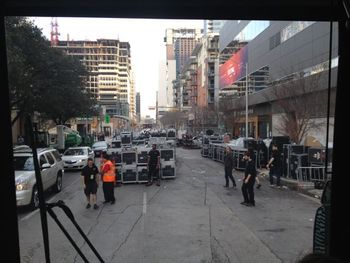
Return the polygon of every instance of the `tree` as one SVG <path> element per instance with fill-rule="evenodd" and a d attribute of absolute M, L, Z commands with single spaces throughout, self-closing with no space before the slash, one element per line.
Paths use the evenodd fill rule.
<path fill-rule="evenodd" d="M 44 58 L 48 51 L 48 43 L 42 35 L 41 31 L 30 22 L 22 17 L 6 17 L 5 21 L 6 31 L 7 56 L 8 66 L 8 73 L 10 93 L 10 103 L 11 109 L 18 111 L 16 115 L 12 120 L 12 126 L 16 121 L 24 113 L 33 113 L 36 105 L 36 96 L 41 93 L 40 81 L 45 73 L 47 68 L 43 64 Z"/>
<path fill-rule="evenodd" d="M 289 136 L 292 141 L 298 144 L 300 144 L 311 129 L 318 130 L 325 124 L 321 122 L 315 123 L 315 117 L 326 117 L 327 93 L 321 89 L 324 79 L 321 79 L 320 73 L 306 77 L 294 75 L 292 79 L 272 86 L 271 91 L 267 97 L 270 102 L 275 102 L 275 110 L 277 110 L 281 113 L 279 122 L 275 127 L 276 130 L 282 134 Z"/>
<path fill-rule="evenodd" d="M 171 127 L 175 127 L 175 129 L 177 129 L 186 123 L 187 119 L 186 114 L 182 112 L 178 111 L 168 111 L 170 112 L 166 112 L 160 119 L 160 121 L 164 126 Z"/>
<path fill-rule="evenodd" d="M 34 26 L 32 22 L 23 17 L 7 17 L 5 22 L 9 81 L 11 109 L 16 111 L 16 114 L 12 120 L 12 125 L 22 116 L 39 112 L 42 117 L 53 120 L 58 124 L 63 124 L 69 119 L 75 117 L 85 116 L 93 114 L 92 106 L 95 102 L 84 88 L 84 81 L 83 77 L 86 73 L 85 69 L 78 60 L 65 54 L 61 51 L 50 47 L 49 42 L 42 34 L 41 30 Z"/>
<path fill-rule="evenodd" d="M 53 49 L 50 53 L 48 62 L 49 68 L 45 82 L 41 84 L 47 88 L 40 94 L 37 109 L 41 113 L 44 118 L 53 120 L 57 124 L 65 124 L 70 119 L 76 117 L 85 117 L 94 115 L 98 115 L 95 108 L 96 102 L 88 91 L 85 87 L 84 77 L 87 73 L 83 65 L 76 58 L 65 55 L 62 51 Z"/>
<path fill-rule="evenodd" d="M 244 110 L 244 106 L 245 105 L 241 104 L 241 100 L 238 100 L 238 97 L 234 96 L 226 96 L 220 98 L 219 103 L 218 109 L 221 114 L 221 118 L 222 118 L 225 128 L 226 132 L 230 132 L 234 137 L 235 133 L 235 128 L 237 124 L 237 118 L 239 119 L 242 117 L 238 116 L 237 112 Z"/>

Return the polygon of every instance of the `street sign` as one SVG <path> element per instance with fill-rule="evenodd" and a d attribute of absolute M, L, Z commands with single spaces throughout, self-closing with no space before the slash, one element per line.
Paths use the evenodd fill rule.
<path fill-rule="evenodd" d="M 110 123 L 110 116 L 109 115 L 105 115 L 105 123 L 108 123 L 106 124 Z"/>

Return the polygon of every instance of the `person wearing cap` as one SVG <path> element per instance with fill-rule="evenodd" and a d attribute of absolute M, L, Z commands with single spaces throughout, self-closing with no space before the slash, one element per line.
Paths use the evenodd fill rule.
<path fill-rule="evenodd" d="M 109 160 L 109 156 L 105 153 L 103 153 L 102 156 L 101 174 L 103 185 L 103 189 L 105 201 L 103 203 L 108 203 L 115 204 L 114 188 L 116 180 L 116 176 L 115 167 L 111 161 Z"/>
<path fill-rule="evenodd" d="M 156 177 L 157 179 L 157 186 L 160 186 L 160 178 L 159 174 L 160 164 L 160 153 L 156 148 L 156 144 L 153 144 L 152 146 L 152 150 L 149 151 L 148 156 L 148 163 L 147 161 L 148 167 L 148 182 L 145 186 L 149 186 L 153 184 L 153 178 Z"/>
<path fill-rule="evenodd" d="M 94 209 L 98 209 L 97 200 L 96 195 L 99 182 L 99 180 L 97 174 L 99 173 L 98 169 L 94 163 L 93 159 L 92 158 L 88 158 L 88 162 L 86 166 L 82 169 L 81 174 L 82 181 L 84 189 L 84 192 L 87 198 L 88 203 L 86 206 L 87 209 L 91 207 L 92 204 Z"/>

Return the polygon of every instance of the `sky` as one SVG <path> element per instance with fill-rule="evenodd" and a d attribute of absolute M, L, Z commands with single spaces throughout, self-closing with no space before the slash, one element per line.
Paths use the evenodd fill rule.
<path fill-rule="evenodd" d="M 204 28 L 203 20 L 171 20 L 149 19 L 126 19 L 104 18 L 77 18 L 57 17 L 58 24 L 59 40 L 66 40 L 69 33 L 69 40 L 95 40 L 99 38 L 104 38 L 119 39 L 120 41 L 129 42 L 131 49 L 131 58 L 135 79 L 135 88 L 136 92 L 140 92 L 141 98 L 141 116 L 149 115 L 154 118 L 155 116 L 155 111 L 149 110 L 148 106 L 155 106 L 156 98 L 156 94 L 159 84 L 159 65 L 160 61 L 165 60 L 166 53 L 164 40 L 166 28 Z M 37 27 L 42 29 L 44 36 L 50 39 L 51 25 L 51 17 L 31 17 Z"/>

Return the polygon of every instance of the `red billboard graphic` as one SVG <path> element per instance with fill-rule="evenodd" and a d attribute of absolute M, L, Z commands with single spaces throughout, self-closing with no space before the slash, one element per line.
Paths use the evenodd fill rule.
<path fill-rule="evenodd" d="M 233 84 L 236 81 L 241 78 L 245 76 L 246 72 L 245 71 L 245 66 L 248 60 L 248 50 L 246 46 L 232 56 L 229 60 L 222 65 L 220 66 L 219 71 L 220 80 L 219 81 L 219 88 L 221 89 L 228 86 Z"/>

